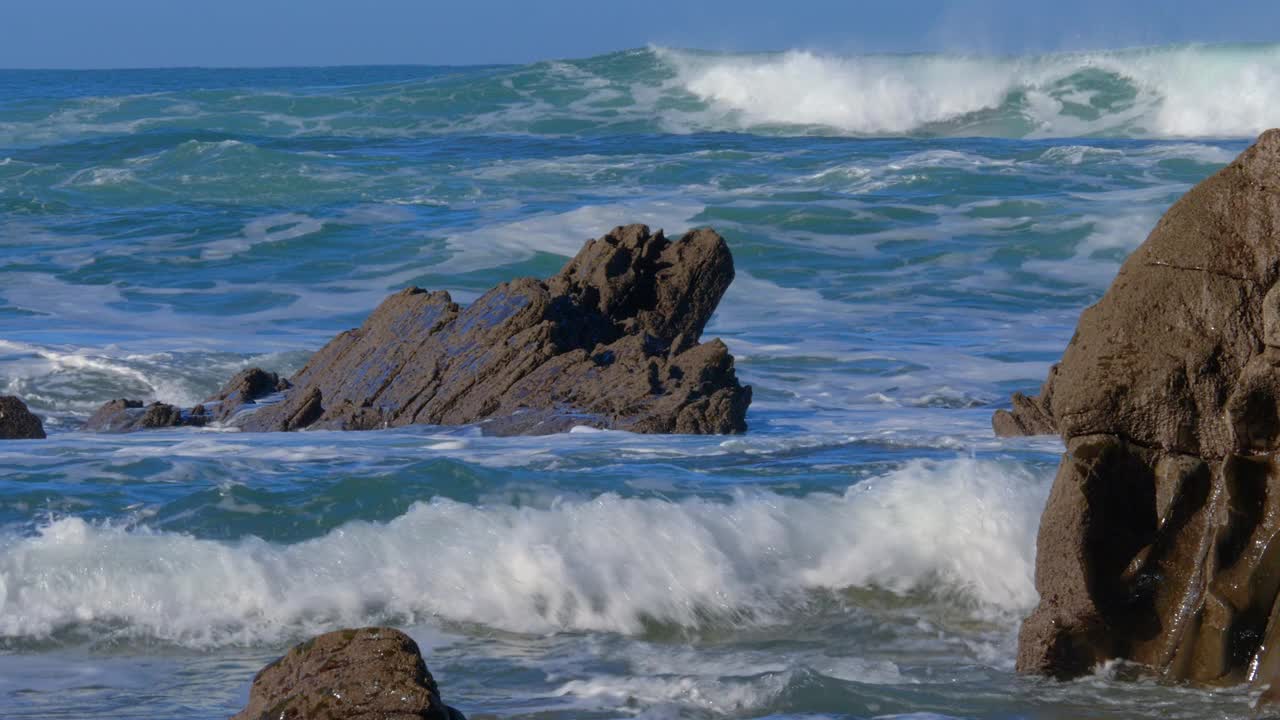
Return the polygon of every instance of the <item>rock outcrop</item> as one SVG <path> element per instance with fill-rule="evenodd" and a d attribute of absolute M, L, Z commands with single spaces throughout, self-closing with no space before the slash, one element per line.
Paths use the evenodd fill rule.
<path fill-rule="evenodd" d="M 337 631 L 321 635 L 292 648 L 288 653 L 263 669 L 254 678 L 247 707 L 230 720 L 466 720 L 462 713 L 443 704 L 436 682 L 429 671 L 415 642 L 402 632 L 385 626 Z"/>
<path fill-rule="evenodd" d="M 1280 678 L 1280 356 L 1280 130 L 1272 130 L 1220 172 L 1200 183 L 1170 208 L 1141 247 L 1128 258 L 1102 300 L 1082 313 L 1076 333 L 1038 398 L 1019 400 L 1013 413 L 994 419 L 997 429 L 1044 431 L 1052 426 L 1062 435 L 1067 446 L 1039 527 L 1036 575 L 1040 603 L 1020 629 L 1018 669 L 1065 678 L 1087 672 L 1099 662 L 1118 657 L 1145 664 L 1165 678 L 1220 684 L 1252 681 L 1264 685 Z"/>
<path fill-rule="evenodd" d="M 41 420 L 31 412 L 23 401 L 14 396 L 0 396 L 0 439 L 45 439 L 46 435 Z"/>
<path fill-rule="evenodd" d="M 455 425 L 477 423 L 488 434 L 538 434 L 564 431 L 576 425 L 650 433 L 744 433 L 751 389 L 738 383 L 731 354 L 719 339 L 700 344 L 701 333 L 734 276 L 732 257 L 724 240 L 711 229 L 694 230 L 675 243 L 641 225 L 629 225 L 589 242 L 558 274 L 542 282 L 528 277 L 499 285 L 463 309 L 446 293 L 409 288 L 389 296 L 358 328 L 341 333 L 319 351 L 287 382 L 256 370 L 243 372 L 205 406 L 177 414 L 175 424 L 228 423 L 252 432 L 318 429 L 362 430 L 416 424 Z M 116 431 L 139 429 L 143 412 L 138 406 L 104 408 L 86 428 Z M 278 391 L 280 400 L 254 408 L 260 398 Z"/>

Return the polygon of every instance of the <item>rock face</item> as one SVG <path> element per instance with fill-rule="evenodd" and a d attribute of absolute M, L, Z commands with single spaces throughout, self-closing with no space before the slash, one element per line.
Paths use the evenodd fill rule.
<path fill-rule="evenodd" d="M 321 635 L 292 648 L 286 655 L 264 668 L 254 678 L 247 707 L 230 720 L 466 720 L 461 713 L 443 704 L 436 682 L 427 668 L 416 643 L 398 630 L 383 626 L 351 630 L 342 630 Z"/>
<path fill-rule="evenodd" d="M 359 328 L 341 333 L 315 354 L 290 381 L 255 369 L 240 374 L 205 405 L 186 411 L 152 409 L 130 401 L 112 401 L 90 420 L 85 429 L 117 432 L 153 427 L 224 422 L 252 431 L 286 431 L 310 428 L 360 430 L 415 424 L 480 424 L 486 434 L 538 434 L 564 431 L 576 425 L 650 433 L 744 433 L 751 389 L 738 383 L 731 354 L 720 340 L 699 343 L 701 333 L 734 276 L 732 257 L 724 240 L 711 229 L 694 230 L 675 243 L 641 225 L 629 225 L 589 242 L 558 274 L 542 282 L 528 277 L 499 285 L 463 309 L 445 293 L 409 288 L 388 297 Z M 254 408 L 261 397 L 282 391 L 282 400 Z"/>
<path fill-rule="evenodd" d="M 0 396 L 0 439 L 45 439 L 46 435 L 41 422 L 39 418 L 30 412 L 26 405 L 18 398 L 14 396 Z"/>
<path fill-rule="evenodd" d="M 1082 313 L 1076 333 L 1038 398 L 1016 400 L 1014 411 L 992 419 L 998 430 L 1039 432 L 1057 428 L 1067 447 L 1040 524 L 1036 576 L 1041 603 L 1023 623 L 1019 643 L 1018 669 L 1061 677 L 1075 676 L 1110 658 L 1123 658 L 1145 664 L 1166 678 L 1210 683 L 1271 682 L 1280 678 L 1280 205 L 1280 130 L 1271 130 L 1223 170 L 1198 185 L 1171 207 L 1145 242 L 1127 260 L 1102 300 Z"/>

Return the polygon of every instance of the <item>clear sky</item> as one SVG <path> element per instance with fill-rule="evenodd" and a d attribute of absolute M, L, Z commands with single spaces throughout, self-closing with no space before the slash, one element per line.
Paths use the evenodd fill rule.
<path fill-rule="evenodd" d="M 179 0 L 0 0 L 0 68 L 83 68 L 385 64 L 459 64 L 525 62 L 540 59 L 587 56 L 649 44 L 717 50 L 769 50 L 801 48 L 837 53 L 893 51 L 963 51 L 1014 53 L 1189 42 L 1280 42 L 1280 0 L 1019 0 L 975 0 L 967 3 L 936 0 Z"/>

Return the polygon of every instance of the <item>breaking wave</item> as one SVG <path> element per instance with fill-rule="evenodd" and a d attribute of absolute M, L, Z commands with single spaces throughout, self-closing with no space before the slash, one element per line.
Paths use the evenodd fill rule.
<path fill-rule="evenodd" d="M 1280 123 L 1280 44 L 1259 45 L 1192 45 L 1026 56 L 929 54 L 838 56 L 800 50 L 760 54 L 733 54 L 651 47 L 583 59 L 498 67 L 345 69 L 337 77 L 320 69 L 299 69 L 282 79 L 281 71 L 126 71 L 109 75 L 80 72 L 67 81 L 85 83 L 84 95 L 63 98 L 19 97 L 0 110 L 0 147 L 34 146 L 105 136 L 163 137 L 167 134 L 205 138 L 147 159 L 146 166 L 179 167 L 210 160 L 214 178 L 196 181 L 197 190 L 219 196 L 218 171 L 234 172 L 247 163 L 267 166 L 262 192 L 281 184 L 317 191 L 342 182 L 341 176 L 317 176 L 309 163 L 291 164 L 261 140 L 282 137 L 406 138 L 468 133 L 583 135 L 725 131 L 788 135 L 1057 137 L 1242 138 Z M 137 184 L 137 167 L 103 167 L 71 180 L 73 188 L 126 193 Z M 190 82 L 210 85 L 198 90 L 172 90 L 184 72 L 202 73 Z M 125 94 L 97 96 L 114 82 Z"/>
<path fill-rule="evenodd" d="M 1099 135 L 1154 137 L 1229 137 L 1253 135 L 1280 122 L 1280 46 L 1186 46 L 1019 57 L 928 55 L 837 57 L 799 51 L 765 55 L 718 55 L 657 49 L 656 56 L 676 69 L 680 84 L 713 107 L 726 111 L 722 119 L 744 128 L 765 126 L 825 128 L 855 134 L 902 134 L 1065 137 Z"/>
<path fill-rule="evenodd" d="M 623 498 L 609 493 L 588 501 L 564 501 L 541 508 L 469 505 L 440 499 L 417 504 L 389 523 L 351 522 L 323 536 L 295 544 L 273 544 L 254 538 L 226 543 L 187 535 L 90 523 L 74 517 L 53 520 L 32 536 L 11 536 L 0 545 L 0 638 L 22 641 L 61 636 L 150 639 L 196 647 L 268 643 L 329 627 L 391 620 L 414 621 L 435 617 L 522 632 L 589 630 L 639 633 L 651 622 L 697 627 L 708 622 L 757 623 L 781 620 L 815 591 L 870 587 L 957 602 L 983 617 L 1025 609 L 1036 600 L 1032 580 L 1034 536 L 1048 481 L 1013 463 L 960 459 L 949 461 L 916 461 L 838 493 L 790 497 L 764 492 L 743 492 L 730 501 Z"/>

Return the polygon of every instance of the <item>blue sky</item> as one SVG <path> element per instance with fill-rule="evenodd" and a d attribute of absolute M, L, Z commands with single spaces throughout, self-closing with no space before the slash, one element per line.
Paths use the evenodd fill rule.
<path fill-rule="evenodd" d="M 1057 2 L 998 0 L 947 3 L 940 0 L 837 1 L 833 0 L 464 0 L 0 0 L 0 67 L 84 68 L 378 64 L 461 64 L 515 62 L 562 57 L 582 57 L 651 43 L 717 50 L 762 50 L 803 48 L 835 53 L 925 51 L 1015 53 L 1187 42 L 1280 42 L 1280 2 L 1269 0 L 1064 0 Z"/>

